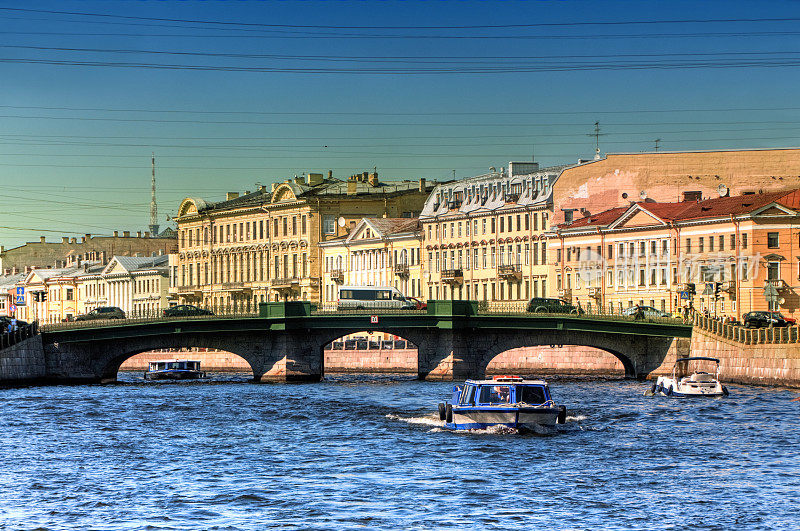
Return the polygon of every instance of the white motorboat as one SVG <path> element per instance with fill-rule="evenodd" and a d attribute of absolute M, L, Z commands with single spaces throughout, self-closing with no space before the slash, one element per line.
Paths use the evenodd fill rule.
<path fill-rule="evenodd" d="M 728 389 L 719 382 L 719 359 L 708 357 L 688 357 L 676 359 L 671 376 L 659 376 L 657 380 L 645 394 L 649 396 L 659 395 L 673 397 L 689 398 L 698 397 L 719 397 L 728 396 Z"/>

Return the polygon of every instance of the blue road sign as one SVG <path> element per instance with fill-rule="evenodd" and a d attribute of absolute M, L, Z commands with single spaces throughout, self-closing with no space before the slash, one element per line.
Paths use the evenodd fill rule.
<path fill-rule="evenodd" d="M 25 306 L 25 288 L 22 286 L 17 286 L 15 295 L 14 302 L 17 306 Z"/>
<path fill-rule="evenodd" d="M 690 293 L 687 291 L 680 291 L 680 299 L 683 300 L 689 300 L 690 298 Z"/>

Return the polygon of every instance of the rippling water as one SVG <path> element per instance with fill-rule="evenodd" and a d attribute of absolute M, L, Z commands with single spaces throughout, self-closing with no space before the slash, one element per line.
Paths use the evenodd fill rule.
<path fill-rule="evenodd" d="M 139 374 L 124 374 L 117 385 L 0 389 L 0 529 L 243 529 L 466 528 L 511 529 L 539 525 L 555 529 L 682 529 L 691 525 L 703 529 L 795 529 L 800 522 L 799 402 L 789 402 L 797 395 L 787 390 L 731 386 L 728 399 L 693 401 L 642 397 L 647 384 L 624 381 L 550 381 L 554 396 L 571 410 L 566 424 L 548 436 L 497 433 L 454 433 L 441 430 L 435 404 L 449 397 L 452 384 L 419 382 L 383 376 L 334 377 L 316 385 L 254 385 L 223 374 L 221 382 L 141 382 Z"/>

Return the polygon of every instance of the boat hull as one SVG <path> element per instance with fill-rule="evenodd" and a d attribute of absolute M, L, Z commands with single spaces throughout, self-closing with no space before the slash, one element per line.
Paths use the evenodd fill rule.
<path fill-rule="evenodd" d="M 170 370 L 168 371 L 160 371 L 146 372 L 144 375 L 145 379 L 150 380 L 188 380 L 205 378 L 205 372 L 201 371 L 175 370 Z"/>
<path fill-rule="evenodd" d="M 446 422 L 445 427 L 452 430 L 460 430 L 483 429 L 491 427 L 505 427 L 525 431 L 534 431 L 540 426 L 552 427 L 556 425 L 559 414 L 559 409 L 546 407 L 538 408 L 464 408 L 452 407 L 452 422 Z"/>

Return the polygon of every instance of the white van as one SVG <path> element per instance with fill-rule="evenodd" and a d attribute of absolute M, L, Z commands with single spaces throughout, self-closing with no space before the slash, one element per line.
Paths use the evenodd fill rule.
<path fill-rule="evenodd" d="M 390 286 L 339 286 L 338 309 L 416 309 L 416 304 L 412 301 L 408 300 L 400 291 Z"/>

